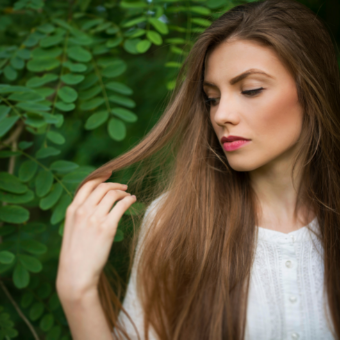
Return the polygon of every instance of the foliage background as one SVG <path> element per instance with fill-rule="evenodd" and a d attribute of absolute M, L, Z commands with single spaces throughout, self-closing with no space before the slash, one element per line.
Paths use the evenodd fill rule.
<path fill-rule="evenodd" d="M 152 127 L 162 113 L 174 85 L 178 70 L 196 38 L 211 22 L 230 8 L 245 1 L 232 0 L 159 0 L 59 1 L 26 0 L 12 1 L 0 0 L 0 239 L 0 340 L 13 338 L 26 339 L 66 340 L 71 338 L 67 322 L 55 290 L 55 281 L 62 236 L 65 210 L 72 199 L 75 190 L 84 177 L 97 167 L 123 153 L 137 143 Z M 340 4 L 336 1 L 304 0 L 303 2 L 323 19 L 336 43 L 340 40 L 339 20 Z M 128 239 L 123 239 L 130 226 L 120 223 L 109 260 L 126 281 Z M 113 175 L 111 181 L 127 183 L 133 171 L 128 169 Z M 136 202 L 134 206 L 137 212 L 144 208 Z M 130 208 L 125 215 L 134 214 Z"/>

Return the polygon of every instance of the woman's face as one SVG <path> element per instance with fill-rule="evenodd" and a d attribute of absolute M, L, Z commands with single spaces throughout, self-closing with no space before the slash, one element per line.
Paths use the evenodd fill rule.
<path fill-rule="evenodd" d="M 218 139 L 226 155 L 229 164 L 235 171 L 251 171 L 279 160 L 289 160 L 294 152 L 294 148 L 301 132 L 302 125 L 303 111 L 298 100 L 296 85 L 292 75 L 280 60 L 274 50 L 251 41 L 239 40 L 229 40 L 218 45 L 207 57 L 205 66 L 204 83 L 203 89 L 210 101 L 210 119 Z M 225 144 L 220 140 L 223 136 L 227 137 L 233 135 L 251 140 L 246 143 L 235 142 Z M 252 70 L 268 74 L 253 73 L 239 79 L 233 79 L 250 70 Z"/>

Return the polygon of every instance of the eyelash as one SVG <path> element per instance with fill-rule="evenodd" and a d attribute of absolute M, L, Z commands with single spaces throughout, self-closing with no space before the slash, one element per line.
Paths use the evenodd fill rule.
<path fill-rule="evenodd" d="M 253 97 L 254 96 L 259 93 L 264 89 L 262 88 L 257 88 L 259 89 L 255 89 L 246 91 L 242 91 L 241 93 L 247 96 Z M 214 101 L 218 98 L 207 98 L 207 96 L 205 102 L 209 105 L 214 106 L 213 101 Z"/>

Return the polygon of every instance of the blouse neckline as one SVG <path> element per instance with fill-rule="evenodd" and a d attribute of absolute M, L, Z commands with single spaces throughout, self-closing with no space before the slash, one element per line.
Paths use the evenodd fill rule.
<path fill-rule="evenodd" d="M 318 221 L 316 216 L 311 222 L 297 230 L 286 233 L 281 232 L 269 229 L 263 227 L 257 226 L 258 230 L 258 238 L 263 240 L 283 242 L 292 241 L 304 241 L 313 239 L 317 239 L 317 237 L 314 233 L 320 234 Z M 314 232 L 310 232 L 309 228 L 310 229 Z"/>

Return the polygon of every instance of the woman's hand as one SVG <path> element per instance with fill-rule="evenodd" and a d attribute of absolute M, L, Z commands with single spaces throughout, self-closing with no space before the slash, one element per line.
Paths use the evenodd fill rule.
<path fill-rule="evenodd" d="M 119 183 L 104 183 L 110 177 L 111 173 L 107 173 L 105 176 L 89 181 L 82 186 L 67 209 L 56 283 L 56 287 L 60 298 L 71 299 L 76 299 L 90 291 L 91 292 L 96 291 L 98 284 L 100 275 L 109 255 L 118 224 L 125 211 L 136 201 L 136 197 L 126 192 L 127 186 Z M 110 210 L 115 202 L 117 202 L 111 211 Z"/>

